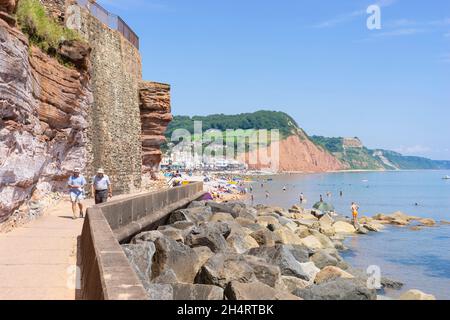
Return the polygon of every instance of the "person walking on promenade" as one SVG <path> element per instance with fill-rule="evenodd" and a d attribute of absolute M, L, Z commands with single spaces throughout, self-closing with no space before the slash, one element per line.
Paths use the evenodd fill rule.
<path fill-rule="evenodd" d="M 352 214 L 352 218 L 353 224 L 355 227 L 356 229 L 358 222 L 358 215 L 359 205 L 354 202 L 352 202 L 351 208 Z"/>
<path fill-rule="evenodd" d="M 92 179 L 92 194 L 94 195 L 95 199 L 95 204 L 107 203 L 108 197 L 112 198 L 112 186 L 109 178 L 105 173 L 103 169 L 99 169 L 96 174 Z"/>
<path fill-rule="evenodd" d="M 68 185 L 72 207 L 73 219 L 77 219 L 77 205 L 79 208 L 79 217 L 82 218 L 84 217 L 82 200 L 83 201 L 85 197 L 85 193 L 84 188 L 86 184 L 85 178 L 81 174 L 81 170 L 78 168 L 74 168 L 73 172 L 68 181 Z"/>

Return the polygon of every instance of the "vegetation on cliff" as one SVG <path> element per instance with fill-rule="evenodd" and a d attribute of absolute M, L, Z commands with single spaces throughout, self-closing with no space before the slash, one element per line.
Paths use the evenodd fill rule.
<path fill-rule="evenodd" d="M 405 156 L 399 153 L 392 151 L 380 149 L 372 150 L 367 148 L 361 144 L 360 146 L 346 146 L 345 138 L 341 137 L 334 137 L 312 136 L 311 140 L 318 145 L 324 148 L 340 160 L 340 161 L 349 165 L 350 169 L 358 170 L 407 170 L 430 169 L 450 169 L 450 161 L 440 161 L 428 159 L 423 157 Z"/>
<path fill-rule="evenodd" d="M 223 143 L 228 145 L 227 138 L 231 137 L 236 145 L 237 141 L 245 141 L 245 152 L 252 151 L 255 145 L 248 141 L 248 137 L 256 130 L 263 129 L 271 130 L 278 129 L 282 140 L 292 136 L 298 136 L 302 141 L 310 140 L 321 149 L 335 157 L 346 169 L 357 170 L 389 170 L 436 169 L 450 169 L 450 161 L 438 161 L 420 157 L 404 156 L 396 152 L 380 149 L 372 150 L 364 146 L 358 138 L 329 137 L 315 136 L 310 137 L 301 129 L 293 118 L 285 113 L 272 111 L 259 111 L 252 113 L 244 113 L 236 115 L 228 115 L 220 114 L 205 116 L 175 116 L 165 133 L 169 142 L 177 129 L 183 129 L 192 134 L 192 141 L 198 141 L 202 138 L 207 141 L 214 141 L 218 134 L 209 132 L 212 128 L 224 132 L 221 136 Z M 202 121 L 202 137 L 194 132 L 194 121 Z M 231 134 L 225 135 L 227 129 L 236 130 Z M 204 143 L 203 148 L 211 144 Z M 268 137 L 269 144 L 273 141 Z"/>
<path fill-rule="evenodd" d="M 383 162 L 372 156 L 373 152 L 362 145 L 354 147 L 354 146 L 345 146 L 345 139 L 341 137 L 334 137 L 330 138 L 321 136 L 312 136 L 311 139 L 314 143 L 322 147 L 326 150 L 331 153 L 343 163 L 347 164 L 350 170 L 373 170 L 394 169 L 392 168 L 387 168 Z M 356 138 L 353 138 L 353 140 L 360 141 Z"/>
<path fill-rule="evenodd" d="M 202 131 L 205 132 L 212 129 L 220 130 L 224 132 L 228 129 L 235 130 L 256 130 L 265 129 L 269 130 L 278 129 L 283 137 L 293 135 L 298 128 L 298 126 L 294 119 L 288 115 L 282 112 L 270 111 L 259 111 L 252 113 L 245 113 L 234 115 L 219 114 L 204 116 L 195 116 L 191 117 L 187 116 L 175 116 L 173 120 L 170 124 L 166 132 L 166 136 L 170 139 L 173 133 L 176 129 L 185 129 L 194 134 L 194 121 L 202 121 Z"/>
<path fill-rule="evenodd" d="M 175 131 L 180 129 L 187 130 L 191 135 L 191 141 L 202 141 L 203 150 L 207 147 L 213 147 L 218 144 L 228 146 L 233 145 L 236 157 L 239 151 L 252 151 L 259 147 L 262 142 L 260 133 L 255 132 L 258 130 L 268 130 L 267 135 L 266 140 L 269 146 L 273 138 L 269 130 L 278 130 L 280 135 L 279 138 L 284 139 L 295 134 L 299 134 L 303 140 L 305 136 L 293 118 L 283 112 L 269 111 L 262 110 L 252 113 L 245 113 L 234 115 L 217 114 L 205 116 L 175 116 L 167 129 L 165 134 L 168 141 L 178 143 L 180 135 Z M 201 133 L 197 132 L 194 126 L 195 122 L 201 122 Z M 163 150 L 167 151 L 167 145 L 163 145 Z M 211 154 L 215 154 L 214 150 Z"/>
<path fill-rule="evenodd" d="M 385 150 L 374 150 L 374 156 L 379 159 L 379 156 L 376 154 L 380 154 L 391 163 L 395 165 L 398 168 L 406 170 L 428 169 L 437 170 L 443 170 L 450 169 L 450 161 L 442 160 L 432 160 L 427 158 L 414 156 L 405 156 L 399 153 L 393 151 Z"/>
<path fill-rule="evenodd" d="M 67 63 L 57 53 L 60 44 L 66 41 L 80 40 L 81 38 L 79 34 L 75 31 L 62 26 L 47 14 L 45 7 L 41 4 L 39 0 L 22 0 L 18 3 L 16 16 L 19 25 L 23 32 L 28 35 L 30 42 L 44 51 L 58 58 L 62 62 Z"/>

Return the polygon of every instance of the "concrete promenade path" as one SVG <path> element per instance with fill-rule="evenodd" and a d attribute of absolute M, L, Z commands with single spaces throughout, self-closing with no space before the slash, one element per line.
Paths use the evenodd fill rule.
<path fill-rule="evenodd" d="M 81 232 L 84 219 L 72 220 L 71 204 L 67 201 L 61 201 L 59 204 L 47 210 L 43 216 L 6 234 L 0 234 L 0 300 L 75 300 L 77 294 L 75 285 L 76 281 L 77 239 Z M 87 200 L 84 205 L 91 206 L 93 200 Z"/>

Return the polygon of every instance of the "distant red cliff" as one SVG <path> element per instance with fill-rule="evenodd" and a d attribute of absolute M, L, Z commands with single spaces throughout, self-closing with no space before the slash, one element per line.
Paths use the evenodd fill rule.
<path fill-rule="evenodd" d="M 270 170 L 280 172 L 324 172 L 348 169 L 346 165 L 342 163 L 335 157 L 312 142 L 303 131 L 298 130 L 298 132 L 290 136 L 279 141 L 272 142 L 270 146 L 251 151 L 240 157 L 240 161 L 244 161 L 248 164 L 249 169 L 258 170 Z"/>

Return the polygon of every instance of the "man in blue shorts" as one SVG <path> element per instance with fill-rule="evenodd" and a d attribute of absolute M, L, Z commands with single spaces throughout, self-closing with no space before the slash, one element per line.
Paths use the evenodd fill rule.
<path fill-rule="evenodd" d="M 84 188 L 86 184 L 85 178 L 81 174 L 81 170 L 78 168 L 74 168 L 73 172 L 68 181 L 68 186 L 70 194 L 70 197 L 72 205 L 73 219 L 77 219 L 77 204 L 80 212 L 78 217 L 82 218 L 84 217 L 82 200 L 83 201 L 85 197 L 85 192 Z"/>

